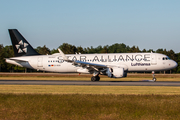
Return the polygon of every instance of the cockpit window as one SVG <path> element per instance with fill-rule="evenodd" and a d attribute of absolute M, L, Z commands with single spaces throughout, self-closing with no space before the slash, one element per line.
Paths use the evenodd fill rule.
<path fill-rule="evenodd" d="M 168 57 L 164 57 L 161 59 L 166 60 L 170 60 L 170 58 Z"/>

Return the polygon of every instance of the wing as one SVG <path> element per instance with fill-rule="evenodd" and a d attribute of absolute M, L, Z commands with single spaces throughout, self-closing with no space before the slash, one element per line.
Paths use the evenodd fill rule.
<path fill-rule="evenodd" d="M 87 68 L 89 71 L 96 70 L 94 71 L 99 71 L 103 69 L 110 67 L 109 66 L 101 64 L 97 64 L 86 62 L 76 60 L 78 61 L 69 60 L 67 57 L 68 56 L 64 56 L 66 55 L 59 49 L 58 50 L 59 52 L 63 58 L 64 61 L 70 62 L 74 64 L 75 65 L 77 65 L 83 68 Z"/>

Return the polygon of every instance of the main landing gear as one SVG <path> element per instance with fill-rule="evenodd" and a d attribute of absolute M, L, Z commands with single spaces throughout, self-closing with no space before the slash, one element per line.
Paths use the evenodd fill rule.
<path fill-rule="evenodd" d="M 100 79 L 101 78 L 97 75 L 98 76 L 93 76 L 91 77 L 91 81 L 95 82 L 93 81 L 99 81 Z"/>
<path fill-rule="evenodd" d="M 99 73 L 100 72 L 94 72 L 92 78 L 91 76 L 91 81 L 95 82 L 93 81 L 99 81 L 100 80 Z"/>
<path fill-rule="evenodd" d="M 155 83 L 156 79 L 155 76 L 155 72 L 153 70 L 152 73 L 153 79 L 152 79 Z"/>

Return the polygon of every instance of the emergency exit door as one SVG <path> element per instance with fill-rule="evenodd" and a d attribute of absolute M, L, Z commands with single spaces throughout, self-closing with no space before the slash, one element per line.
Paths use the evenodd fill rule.
<path fill-rule="evenodd" d="M 42 57 L 38 57 L 37 67 L 43 67 L 43 58 Z"/>

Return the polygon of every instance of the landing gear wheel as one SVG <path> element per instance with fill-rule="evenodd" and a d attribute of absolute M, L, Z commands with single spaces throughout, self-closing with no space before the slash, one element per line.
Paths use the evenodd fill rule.
<path fill-rule="evenodd" d="M 92 82 L 96 81 L 96 76 L 92 76 L 91 79 L 91 81 L 94 81 Z"/>
<path fill-rule="evenodd" d="M 155 82 L 156 80 L 155 76 L 152 80 Z"/>
<path fill-rule="evenodd" d="M 92 76 L 91 79 L 91 81 L 95 82 L 93 81 L 99 81 L 100 79 L 100 77 L 98 76 Z"/>
<path fill-rule="evenodd" d="M 153 79 L 152 79 L 154 83 L 156 81 L 155 74 L 154 70 L 153 72 L 152 70 Z"/>
<path fill-rule="evenodd" d="M 99 81 L 100 79 L 100 77 L 98 76 L 96 76 L 96 81 Z"/>

